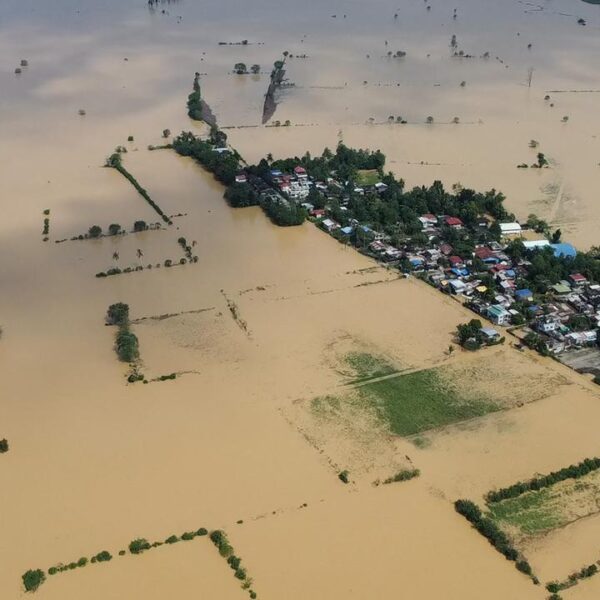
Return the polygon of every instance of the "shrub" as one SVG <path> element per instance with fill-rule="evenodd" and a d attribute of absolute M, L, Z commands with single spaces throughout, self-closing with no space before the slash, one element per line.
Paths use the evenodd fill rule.
<path fill-rule="evenodd" d="M 134 141 L 134 137 L 131 135 L 129 135 L 127 139 L 128 139 L 128 142 L 132 142 Z"/>
<path fill-rule="evenodd" d="M 186 532 L 181 535 L 181 539 L 185 541 L 189 541 L 194 539 L 196 535 L 195 532 Z"/>
<path fill-rule="evenodd" d="M 164 266 L 167 267 L 171 267 L 172 265 L 172 260 L 170 259 L 166 259 L 164 262 Z"/>
<path fill-rule="evenodd" d="M 245 580 L 247 576 L 245 569 L 240 567 L 235 572 L 235 577 L 241 580 Z"/>
<path fill-rule="evenodd" d="M 77 566 L 79 567 L 83 567 L 87 565 L 88 561 L 89 560 L 85 557 L 81 557 L 77 562 Z"/>
<path fill-rule="evenodd" d="M 420 469 L 410 469 L 408 470 L 402 470 L 393 476 L 383 481 L 383 484 L 389 484 L 395 482 L 407 481 L 420 475 Z"/>
<path fill-rule="evenodd" d="M 252 591 L 250 591 L 249 594 L 251 599 L 256 599 L 257 597 L 257 596 L 256 592 Z"/>
<path fill-rule="evenodd" d="M 94 559 L 95 558 L 97 562 L 106 562 L 111 560 L 112 559 L 112 555 L 107 551 L 102 551 L 99 553 L 94 557 L 93 556 L 92 562 L 95 562 Z"/>
<path fill-rule="evenodd" d="M 349 471 L 347 470 L 342 470 L 338 475 L 339 479 L 345 484 L 348 484 L 349 482 Z"/>
<path fill-rule="evenodd" d="M 48 574 L 51 575 L 53 575 L 57 573 L 58 572 L 58 568 L 56 567 L 50 567 L 48 570 Z"/>
<path fill-rule="evenodd" d="M 134 232 L 139 232 L 144 231 L 148 229 L 148 227 L 145 221 L 141 220 L 134 222 L 134 227 L 133 225 Z"/>
<path fill-rule="evenodd" d="M 0 440 L 0 453 L 4 453 L 8 451 L 9 450 L 9 446 L 8 442 L 6 438 L 4 438 Z"/>
<path fill-rule="evenodd" d="M 179 538 L 175 535 L 170 535 L 165 541 L 165 543 L 170 544 L 176 543 L 176 542 L 180 541 Z"/>
<path fill-rule="evenodd" d="M 200 528 L 196 531 L 196 535 L 199 536 L 206 536 L 208 533 L 207 529 L 203 528 Z"/>
<path fill-rule="evenodd" d="M 43 571 L 39 569 L 34 570 L 29 570 L 25 572 L 22 576 L 23 583 L 26 591 L 34 591 L 38 589 L 41 584 L 45 582 L 45 575 Z"/>
<path fill-rule="evenodd" d="M 520 571 L 528 575 L 532 575 L 532 570 L 530 564 L 525 560 L 520 560 L 516 562 L 516 568 Z"/>
<path fill-rule="evenodd" d="M 102 229 L 99 225 L 94 225 L 89 228 L 88 233 L 90 237 L 94 238 L 98 238 L 102 233 Z"/>
<path fill-rule="evenodd" d="M 126 552 L 125 550 L 120 550 L 118 554 L 120 555 L 118 556 L 123 556 L 127 553 Z"/>
<path fill-rule="evenodd" d="M 241 562 L 240 558 L 234 555 L 231 555 L 227 560 L 228 563 L 233 570 L 237 570 L 240 566 Z"/>
<path fill-rule="evenodd" d="M 129 549 L 130 553 L 135 554 L 140 554 L 151 547 L 148 541 L 144 538 L 139 538 L 132 541 L 129 545 Z"/>

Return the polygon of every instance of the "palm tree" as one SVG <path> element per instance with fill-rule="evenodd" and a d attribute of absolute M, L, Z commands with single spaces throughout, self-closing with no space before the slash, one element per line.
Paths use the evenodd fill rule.
<path fill-rule="evenodd" d="M 119 259 L 119 253 L 116 251 L 114 251 L 112 257 L 114 261 L 118 261 Z"/>
<path fill-rule="evenodd" d="M 143 257 L 143 253 L 141 249 L 138 248 L 136 252 L 138 259 L 141 259 Z"/>

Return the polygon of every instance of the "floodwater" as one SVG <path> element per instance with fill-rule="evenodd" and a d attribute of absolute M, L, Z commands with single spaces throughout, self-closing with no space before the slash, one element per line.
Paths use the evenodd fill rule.
<path fill-rule="evenodd" d="M 343 382 L 328 361 L 341 339 L 377 348 L 404 369 L 443 365 L 454 326 L 471 317 L 454 302 L 417 282 L 401 280 L 310 226 L 285 230 L 272 226 L 258 209 L 231 210 L 224 204 L 221 187 L 189 160 L 146 147 L 162 143 L 163 129 L 204 131 L 186 117 L 185 100 L 198 70 L 205 98 L 226 127 L 231 141 L 248 160 L 320 151 L 338 141 L 385 150 L 390 168 L 412 186 L 434 180 L 504 190 L 517 217 L 536 212 L 568 232 L 568 239 L 580 247 L 593 246 L 600 216 L 594 194 L 600 182 L 600 114 L 597 109 L 598 69 L 600 15 L 596 6 L 562 0 L 541 4 L 458 1 L 458 19 L 441 3 L 389 3 L 327 2 L 303 11 L 293 2 L 167 2 L 151 10 L 142 1 L 5 0 L 0 7 L 0 201 L 0 326 L 0 436 L 9 439 L 10 451 L 0 457 L 1 597 L 19 598 L 21 573 L 108 550 L 115 554 L 136 536 L 158 539 L 196 527 L 225 527 L 264 598 L 392 598 L 402 593 L 419 598 L 539 597 L 541 593 L 454 514 L 450 501 L 600 452 L 592 425 L 599 398 L 586 384 L 574 397 L 563 387 L 556 395 L 461 429 L 438 433 L 424 450 L 399 440 L 395 455 L 410 454 L 424 474 L 416 481 L 373 489 L 367 477 L 344 487 L 328 457 L 309 444 L 285 415 L 293 401 L 326 393 Z M 54 576 L 37 593 L 43 598 L 214 597 L 241 598 L 238 584 L 205 539 Z M 114 331 L 102 323 L 106 307 L 114 301 L 128 302 L 133 318 L 172 316 L 135 322 L 144 371 L 151 378 L 179 371 L 178 380 L 128 386 L 112 348 Z M 135 220 L 157 221 L 155 213 L 122 177 L 102 164 L 117 145 L 126 145 L 125 164 L 167 214 L 181 214 L 168 229 L 83 241 L 55 242 L 115 222 L 130 230 Z M 274 118 L 296 126 L 259 128 L 270 66 L 284 50 L 309 57 L 288 59 L 288 76 L 297 86 L 283 92 Z M 94 274 L 116 265 L 160 264 L 180 258 L 179 236 L 195 242 L 199 263 L 96 279 Z M 534 160 L 532 137 L 553 163 L 549 171 L 516 170 L 517 163 Z M 263 66 L 259 76 L 234 76 L 229 71 L 239 61 Z M 581 541 L 577 556 L 590 563 L 598 554 L 591 539 Z M 453 33 L 464 53 L 491 58 L 452 58 L 448 44 Z M 43 210 L 50 209 L 50 240 L 42 242 Z M 390 115 L 403 115 L 408 125 L 379 124 Z M 387 49 L 407 51 L 404 59 L 386 58 Z M 539 554 L 540 568 L 562 561 Z M 30 62 L 19 76 L 13 72 L 23 58 Z M 531 88 L 525 84 L 530 66 L 534 68 Z M 247 39 L 248 45 L 217 45 Z M 545 360 L 545 369 L 563 369 Z"/>

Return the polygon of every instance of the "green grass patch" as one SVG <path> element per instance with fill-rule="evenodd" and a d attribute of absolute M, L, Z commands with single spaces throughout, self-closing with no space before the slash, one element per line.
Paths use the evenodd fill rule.
<path fill-rule="evenodd" d="M 358 185 L 363 186 L 373 185 L 381 180 L 381 178 L 376 168 L 371 170 L 357 170 L 356 182 Z"/>
<path fill-rule="evenodd" d="M 390 375 L 398 370 L 392 364 L 382 357 L 363 352 L 350 352 L 343 358 L 346 363 L 354 373 L 355 382 L 363 381 L 373 378 Z"/>
<path fill-rule="evenodd" d="M 435 369 L 429 369 L 363 385 L 356 390 L 362 401 L 375 407 L 383 421 L 387 423 L 393 433 L 403 436 L 415 435 L 421 432 L 480 416 L 501 409 L 499 405 L 484 398 L 479 399 L 462 395 L 457 389 L 450 389 L 439 376 Z"/>
<path fill-rule="evenodd" d="M 492 504 L 489 508 L 491 518 L 500 524 L 506 524 L 516 528 L 524 535 L 533 535 L 551 530 L 563 524 L 562 512 L 554 504 L 551 491 L 547 488 L 536 492 L 529 492 L 516 498 L 508 499 L 501 502 Z"/>

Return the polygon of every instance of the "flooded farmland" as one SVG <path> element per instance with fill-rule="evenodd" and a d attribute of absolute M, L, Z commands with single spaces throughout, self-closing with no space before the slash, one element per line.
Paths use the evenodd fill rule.
<path fill-rule="evenodd" d="M 338 144 L 383 150 L 387 168 L 411 187 L 441 182 L 503 191 L 508 209 L 521 220 L 536 212 L 579 249 L 598 245 L 600 166 L 600 6 L 581 1 L 495 3 L 491 1 L 366 3 L 330 1 L 308 8 L 289 2 L 192 2 L 3 0 L 0 4 L 0 252 L 0 434 L 11 446 L 0 458 L 1 598 L 26 597 L 21 577 L 28 569 L 44 569 L 47 579 L 34 594 L 42 599 L 248 598 L 249 592 L 207 536 L 160 546 L 136 556 L 127 551 L 132 539 L 160 540 L 202 527 L 226 531 L 258 598 L 520 598 L 545 598 L 545 585 L 599 559 L 595 514 L 530 541 L 524 551 L 542 584 L 536 587 L 453 510 L 456 498 L 481 501 L 486 492 L 600 454 L 596 425 L 600 399 L 593 383 L 552 360 L 515 349 L 509 336 L 504 346 L 472 354 L 448 350 L 456 326 L 473 316 L 456 301 L 339 243 L 311 224 L 277 228 L 258 207 L 232 209 L 223 200 L 223 187 L 197 164 L 169 149 L 149 151 L 185 129 L 205 135 L 207 127 L 186 117 L 186 100 L 198 71 L 204 97 L 245 161 L 319 153 Z M 494 410 L 454 414 L 441 422 L 426 414 L 423 388 L 401 388 L 421 424 L 416 434 L 380 417 L 390 394 L 423 372 L 450 373 L 453 394 L 464 388 Z M 147 384 L 130 382 L 114 351 L 115 328 L 105 325 L 106 308 L 115 302 L 127 302 Z M 134 222 L 161 223 L 157 213 L 122 175 L 103 164 L 117 146 L 124 146 L 123 164 L 174 223 L 136 232 Z M 343 398 L 362 376 L 362 402 L 324 416 L 310 411 L 313 398 Z M 286 82 L 275 94 L 274 113 L 263 126 L 263 108 L 272 66 L 286 51 Z M 567 599 L 595 599 L 599 576 L 560 593 Z M 50 575 L 49 568 L 104 552 L 113 558 Z M 551 161 L 549 170 L 517 169 L 518 163 L 535 161 L 532 138 Z M 421 470 L 416 480 L 373 485 L 407 467 Z M 115 223 L 128 233 L 80 240 L 95 224 L 105 232 Z M 199 262 L 182 264 L 181 236 L 191 243 Z M 257 74 L 233 74 L 237 62 L 261 65 Z M 94 275 L 116 267 L 130 271 L 101 279 Z M 40 232 L 49 218 L 48 242 Z"/>

